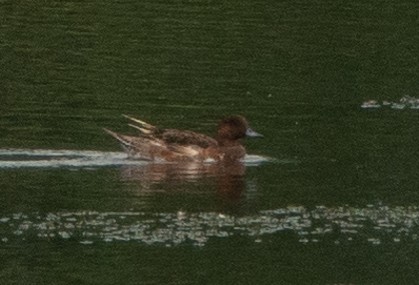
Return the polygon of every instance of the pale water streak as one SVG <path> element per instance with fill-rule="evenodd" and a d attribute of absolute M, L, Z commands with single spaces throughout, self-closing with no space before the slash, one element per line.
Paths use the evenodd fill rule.
<path fill-rule="evenodd" d="M 0 168 L 11 168 L 34 167 L 45 167 L 49 168 L 66 167 L 94 167 L 118 165 L 134 165 L 143 164 L 144 162 L 127 159 L 127 155 L 122 152 L 106 152 L 92 151 L 70 150 L 58 150 L 28 149 L 0 149 Z"/>
<path fill-rule="evenodd" d="M 80 168 L 89 167 L 118 166 L 129 165 L 138 166 L 145 165 L 149 162 L 139 160 L 129 159 L 124 152 L 107 152 L 99 151 L 77 150 L 56 150 L 34 149 L 0 149 L 0 168 L 17 168 L 38 167 L 43 168 L 72 167 Z M 247 166 L 258 165 L 264 162 L 273 161 L 273 159 L 256 155 L 247 155 L 243 162 Z"/>
<path fill-rule="evenodd" d="M 387 100 L 380 102 L 376 100 L 370 100 L 366 101 L 361 104 L 361 108 L 368 109 L 377 109 L 383 107 L 387 107 L 391 109 L 399 110 L 404 109 L 412 109 L 416 110 L 419 109 L 419 99 L 415 97 L 408 96 L 406 95 L 401 98 L 397 103 L 397 101 L 395 102 Z"/>
<path fill-rule="evenodd" d="M 330 207 L 320 206 L 310 209 L 300 206 L 292 206 L 270 210 L 261 211 L 256 214 L 241 216 L 237 216 L 213 212 L 206 212 L 190 213 L 181 211 L 169 213 L 153 213 L 129 211 L 125 212 L 105 212 L 89 211 L 37 213 L 14 213 L 3 215 L 0 219 L 0 240 L 4 243 L 16 241 L 29 241 L 34 239 L 47 240 L 70 240 L 85 244 L 90 244 L 96 242 L 140 242 L 146 244 L 172 246 L 182 244 L 191 244 L 197 246 L 204 246 L 211 238 L 227 238 L 233 236 L 245 236 L 257 243 L 268 242 L 273 235 L 292 234 L 298 242 L 305 243 L 330 242 L 336 244 L 341 244 L 359 241 L 378 245 L 384 242 L 398 243 L 402 242 L 417 241 L 419 232 L 419 207 L 391 207 L 380 205 L 368 205 L 364 207 Z"/>

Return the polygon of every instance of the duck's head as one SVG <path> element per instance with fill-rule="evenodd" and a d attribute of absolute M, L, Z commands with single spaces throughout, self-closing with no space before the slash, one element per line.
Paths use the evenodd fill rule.
<path fill-rule="evenodd" d="M 245 137 L 264 137 L 260 134 L 251 129 L 247 121 L 243 116 L 238 115 L 234 115 L 225 118 L 221 120 L 218 126 L 217 137 L 218 142 L 226 142 L 230 141 L 232 142 Z"/>

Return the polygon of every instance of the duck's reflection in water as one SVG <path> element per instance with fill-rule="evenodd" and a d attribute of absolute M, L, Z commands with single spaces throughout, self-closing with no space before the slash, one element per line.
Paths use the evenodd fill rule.
<path fill-rule="evenodd" d="M 132 166 L 123 168 L 121 172 L 122 181 L 133 182 L 137 184 L 136 191 L 140 194 L 153 195 L 153 193 L 161 193 L 162 191 L 168 193 L 175 193 L 177 192 L 195 194 L 204 191 L 205 195 L 216 195 L 223 210 L 236 209 L 244 202 L 246 191 L 245 173 L 246 167 L 243 163 L 239 161 L 233 162 L 203 163 L 192 162 L 185 163 L 151 163 L 138 166 Z"/>

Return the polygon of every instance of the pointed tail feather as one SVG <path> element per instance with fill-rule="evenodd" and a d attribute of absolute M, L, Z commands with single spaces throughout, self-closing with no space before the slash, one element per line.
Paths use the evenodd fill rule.
<path fill-rule="evenodd" d="M 128 136 L 122 135 L 105 128 L 103 128 L 104 131 L 119 141 L 122 147 L 128 155 L 128 156 L 136 159 L 145 160 L 153 160 L 154 156 L 153 152 L 160 153 L 165 151 L 165 146 L 158 141 L 143 137 L 138 137 Z"/>
<path fill-rule="evenodd" d="M 151 131 L 152 130 L 156 128 L 156 127 L 141 120 L 134 118 L 130 116 L 126 115 L 123 114 L 122 116 L 138 124 L 142 127 L 146 129 Z"/>
<path fill-rule="evenodd" d="M 123 146 L 128 147 L 132 146 L 132 144 L 127 140 L 123 138 L 125 137 L 108 129 L 104 128 L 102 129 L 110 135 L 117 139 Z"/>
<path fill-rule="evenodd" d="M 136 129 L 145 134 L 151 134 L 152 132 L 151 130 L 142 128 L 136 125 L 132 124 L 129 124 L 127 125 Z"/>

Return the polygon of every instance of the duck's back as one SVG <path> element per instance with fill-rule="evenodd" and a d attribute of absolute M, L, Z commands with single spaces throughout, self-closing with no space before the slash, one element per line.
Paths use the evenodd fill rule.
<path fill-rule="evenodd" d="M 185 146 L 194 146 L 206 149 L 210 147 L 217 147 L 218 144 L 216 140 L 206 135 L 198 133 L 192 131 L 172 129 L 165 129 L 161 130 L 157 130 L 154 132 L 154 136 L 162 140 L 167 144 L 173 144 Z"/>

